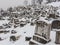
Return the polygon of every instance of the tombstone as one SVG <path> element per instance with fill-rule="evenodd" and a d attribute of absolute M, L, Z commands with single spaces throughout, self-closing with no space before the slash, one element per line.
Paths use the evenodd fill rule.
<path fill-rule="evenodd" d="M 56 33 L 55 42 L 56 44 L 60 44 L 60 21 L 58 20 L 56 20 L 52 22 L 52 30 L 55 29 Z"/>
<path fill-rule="evenodd" d="M 31 37 L 25 37 L 26 41 L 30 41 Z"/>
<path fill-rule="evenodd" d="M 17 41 L 20 37 L 20 35 L 17 36 L 13 35 L 11 36 L 10 37 L 10 41 L 14 41 L 13 42 Z"/>
<path fill-rule="evenodd" d="M 16 37 L 15 36 L 11 36 L 10 39 L 10 41 L 16 41 Z"/>
<path fill-rule="evenodd" d="M 13 34 L 18 33 L 14 30 L 12 30 L 11 33 Z"/>
<path fill-rule="evenodd" d="M 29 42 L 29 45 L 39 45 L 33 42 Z"/>
<path fill-rule="evenodd" d="M 56 32 L 59 28 L 60 30 L 60 21 L 58 20 L 56 20 L 52 22 L 52 29 L 57 29 Z"/>
<path fill-rule="evenodd" d="M 45 44 L 49 42 L 50 40 L 51 42 L 50 38 L 50 34 L 51 26 L 49 23 L 42 21 L 37 21 L 35 30 L 35 34 L 33 35 L 33 39 L 30 39 L 33 40 L 39 43 Z M 31 42 L 32 42 L 33 41 L 31 41 Z M 34 43 L 35 43 L 35 42 L 34 41 Z"/>
<path fill-rule="evenodd" d="M 4 38 L 3 40 L 0 36 L 0 41 L 4 40 Z"/>
<path fill-rule="evenodd" d="M 60 44 L 60 31 L 56 31 L 56 38 L 55 42 L 56 44 Z"/>

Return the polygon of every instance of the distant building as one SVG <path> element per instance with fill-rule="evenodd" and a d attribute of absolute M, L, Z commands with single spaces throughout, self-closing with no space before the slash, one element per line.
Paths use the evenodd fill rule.
<path fill-rule="evenodd" d="M 32 5 L 35 5 L 35 0 L 30 1 L 32 2 Z"/>
<path fill-rule="evenodd" d="M 26 6 L 28 5 L 28 1 L 26 0 L 24 2 L 25 7 Z"/>
<path fill-rule="evenodd" d="M 32 5 L 41 4 L 43 0 L 32 0 Z"/>
<path fill-rule="evenodd" d="M 49 2 L 47 3 L 53 2 L 60 1 L 60 0 L 46 0 Z"/>

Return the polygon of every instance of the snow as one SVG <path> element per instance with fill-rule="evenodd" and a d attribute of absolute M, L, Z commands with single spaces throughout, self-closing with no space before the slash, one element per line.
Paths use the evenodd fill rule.
<path fill-rule="evenodd" d="M 0 38 L 1 37 L 5 40 L 1 41 L 0 40 L 0 45 L 29 45 L 29 43 L 30 42 L 26 41 L 25 40 L 26 35 L 28 37 L 33 37 L 35 29 L 35 26 L 37 25 L 32 26 L 29 24 L 25 25 L 24 27 L 20 27 L 14 28 L 13 27 L 8 29 L 9 30 L 11 31 L 12 30 L 16 30 L 18 32 L 15 34 L 11 34 L 11 32 L 10 32 L 6 34 L 1 33 L 3 34 L 0 34 Z M 44 45 L 57 45 L 53 42 L 55 42 L 55 36 L 56 32 L 55 31 L 51 31 L 51 35 L 50 36 L 51 40 L 52 41 L 47 44 Z M 13 35 L 20 36 L 19 40 L 18 40 L 15 42 L 11 42 L 9 41 L 9 37 Z M 42 45 L 44 44 L 39 44 Z M 24 33 L 25 32 L 27 33 Z M 6 29 L 6 30 L 7 30 L 7 29 Z"/>
<path fill-rule="evenodd" d="M 50 3 L 47 5 L 51 5 L 55 7 L 59 7 L 60 6 L 60 2 L 54 2 Z"/>
<path fill-rule="evenodd" d="M 2 45 L 9 45 L 7 44 L 12 45 L 28 45 L 30 43 L 26 41 L 25 40 L 26 35 L 28 37 L 33 37 L 35 28 L 35 26 L 30 26 L 30 24 L 25 25 L 24 27 L 20 27 L 14 28 L 13 27 L 8 30 L 12 31 L 10 30 L 16 30 L 18 32 L 15 34 L 8 33 L 6 34 L 0 34 L 0 37 L 4 38 L 6 40 L 0 41 L 0 43 Z M 14 35 L 19 36 L 20 35 L 21 36 L 19 40 L 18 40 L 14 43 L 9 41 L 9 37 L 11 36 Z M 26 32 L 26 34 L 23 33 Z M 7 30 L 7 29 L 6 28 L 6 30 Z"/>
<path fill-rule="evenodd" d="M 1 20 L 0 22 L 0 26 L 3 24 L 7 23 L 7 25 L 9 21 L 7 20 Z"/>
<path fill-rule="evenodd" d="M 46 17 L 40 17 L 38 21 L 43 21 L 47 23 L 47 24 L 51 24 L 53 20 L 54 21 L 55 20 L 51 18 L 47 20 L 46 21 Z"/>
<path fill-rule="evenodd" d="M 58 10 L 56 11 L 60 13 L 60 9 Z M 60 17 L 60 14 L 59 15 Z"/>
<path fill-rule="evenodd" d="M 32 26 L 29 24 L 25 25 L 24 27 L 20 27 L 20 26 L 16 28 L 12 28 L 14 27 L 12 26 L 13 27 L 5 30 L 11 30 L 9 31 L 14 30 L 18 31 L 17 32 L 16 34 L 11 34 L 11 32 L 10 32 L 6 34 L 2 34 L 4 33 L 0 34 L 0 38 L 1 37 L 5 40 L 0 41 L 0 45 L 29 45 L 29 41 L 25 41 L 25 37 L 27 36 L 28 37 L 33 37 L 35 29 L 35 26 L 37 25 Z M 52 41 L 46 44 L 38 44 L 41 45 L 58 45 L 56 44 L 55 43 L 56 32 L 55 31 L 51 31 L 50 35 L 51 34 L 50 36 L 51 40 Z M 11 42 L 9 39 L 10 35 L 11 36 L 14 35 L 18 36 L 19 35 L 20 36 L 19 40 L 15 41 L 16 42 Z M 60 2 L 55 2 L 57 3 L 52 2 L 54 3 L 50 3 L 49 5 L 60 6 Z M 0 20 L 0 25 L 10 22 L 7 20 Z M 21 19 L 24 20 L 25 22 L 25 19 Z M 8 5 L 10 6 L 9 3 Z M 45 21 L 47 22 L 46 19 Z M 44 20 L 43 18 L 42 20 Z M 12 3 L 13 3 L 14 2 L 12 2 Z M 15 4 L 14 3 L 14 5 L 15 5 Z M 25 32 L 27 33 L 24 33 Z M 60 45 L 60 44 L 59 43 L 59 45 Z M 11 0 L 11 1 L 12 1 L 12 0 Z"/>
<path fill-rule="evenodd" d="M 26 21 L 26 19 L 24 18 L 20 19 L 18 20 L 20 21 Z"/>

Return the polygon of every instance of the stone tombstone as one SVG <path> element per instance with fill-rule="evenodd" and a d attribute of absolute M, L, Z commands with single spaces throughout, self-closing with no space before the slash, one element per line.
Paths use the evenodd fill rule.
<path fill-rule="evenodd" d="M 39 43 L 45 44 L 49 42 L 50 40 L 50 33 L 51 25 L 43 21 L 37 21 L 36 24 L 35 30 L 35 34 L 33 35 L 33 39 L 31 39 Z M 30 42 L 32 42 L 31 40 Z M 34 41 L 34 43 L 35 43 L 35 42 Z"/>

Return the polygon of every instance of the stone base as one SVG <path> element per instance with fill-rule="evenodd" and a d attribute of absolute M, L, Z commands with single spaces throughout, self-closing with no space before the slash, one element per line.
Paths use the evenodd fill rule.
<path fill-rule="evenodd" d="M 59 42 L 55 42 L 56 44 L 60 44 Z"/>
<path fill-rule="evenodd" d="M 42 41 L 38 42 L 34 40 L 31 40 L 29 43 L 29 45 L 38 45 L 41 44 L 39 43 L 44 44 L 48 43 L 52 40 L 46 41 L 42 39 Z"/>
<path fill-rule="evenodd" d="M 40 43 L 45 44 L 50 42 L 52 40 L 47 41 L 43 39 L 39 39 L 41 40 Z"/>
<path fill-rule="evenodd" d="M 30 40 L 29 45 L 39 45 L 35 43 L 31 41 Z"/>
<path fill-rule="evenodd" d="M 47 39 L 41 36 L 35 35 L 34 35 L 32 40 L 34 40 L 39 43 L 45 44 L 51 41 L 50 39 Z"/>

